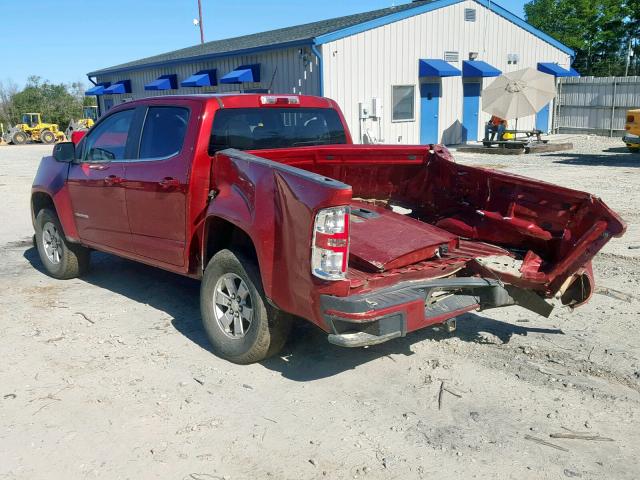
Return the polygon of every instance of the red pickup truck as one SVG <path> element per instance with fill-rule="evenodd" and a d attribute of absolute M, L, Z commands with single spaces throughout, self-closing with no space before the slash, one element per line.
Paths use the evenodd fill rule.
<path fill-rule="evenodd" d="M 77 143 L 57 143 L 52 156 L 43 158 L 33 185 L 31 203 L 38 253 L 48 273 L 59 280 L 76 277 L 88 269 L 91 250 L 100 250 L 202 280 L 200 305 L 205 330 L 217 354 L 238 364 L 259 361 L 278 351 L 285 342 L 293 316 L 307 319 L 328 333 L 328 341 L 346 347 L 374 345 L 438 323 L 454 328 L 454 318 L 466 312 L 518 304 L 547 317 L 553 308 L 549 298 L 575 308 L 588 300 L 594 288 L 590 259 L 613 237 L 622 236 L 626 224 L 599 199 L 585 193 L 502 172 L 456 164 L 444 146 L 354 146 L 340 109 L 331 99 L 306 96 L 276 95 L 204 95 L 158 97 L 125 103 L 111 110 Z"/>

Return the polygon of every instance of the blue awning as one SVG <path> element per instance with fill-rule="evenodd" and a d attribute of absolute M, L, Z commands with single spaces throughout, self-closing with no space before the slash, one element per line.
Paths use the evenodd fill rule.
<path fill-rule="evenodd" d="M 579 75 L 574 69 L 568 70 L 561 67 L 556 63 L 538 63 L 537 68 L 541 72 L 552 75 L 556 77 L 574 77 Z"/>
<path fill-rule="evenodd" d="M 463 61 L 463 66 L 462 73 L 463 77 L 496 77 L 502 74 L 501 70 L 498 69 L 483 61 L 477 60 L 471 61 Z"/>
<path fill-rule="evenodd" d="M 217 79 L 217 72 L 214 68 L 213 70 L 202 70 L 197 72 L 189 77 L 185 80 L 181 82 L 181 87 L 198 87 L 215 86 L 218 84 Z"/>
<path fill-rule="evenodd" d="M 461 71 L 444 60 L 436 59 L 421 59 L 419 65 L 419 74 L 420 78 L 425 77 L 446 77 L 459 76 L 461 75 Z"/>
<path fill-rule="evenodd" d="M 575 77 L 579 77 L 581 76 L 579 72 L 573 68 L 571 68 L 570 67 L 569 72 L 573 74 L 571 76 Z"/>
<path fill-rule="evenodd" d="M 111 85 L 110 82 L 102 82 L 100 83 L 99 83 L 95 86 L 85 91 L 85 96 L 91 96 L 95 95 L 96 96 L 103 95 L 105 91 L 105 89 Z"/>
<path fill-rule="evenodd" d="M 220 83 L 229 84 L 238 84 L 248 82 L 260 82 L 260 64 L 254 64 L 252 65 L 245 65 L 238 67 L 231 72 L 227 74 L 220 79 Z"/>
<path fill-rule="evenodd" d="M 104 90 L 104 94 L 120 94 L 131 93 L 131 80 L 120 80 Z"/>
<path fill-rule="evenodd" d="M 159 77 L 155 80 L 145 85 L 143 89 L 153 91 L 172 90 L 177 89 L 177 74 L 169 74 L 167 75 L 163 75 Z"/>

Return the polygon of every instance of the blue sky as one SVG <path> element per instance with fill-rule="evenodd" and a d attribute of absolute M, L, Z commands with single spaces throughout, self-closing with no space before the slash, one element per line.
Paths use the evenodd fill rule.
<path fill-rule="evenodd" d="M 29 75 L 37 75 L 57 83 L 79 81 L 87 84 L 86 72 L 199 43 L 199 30 L 191 23 L 197 16 L 197 0 L 108 0 L 103 2 L 79 0 L 34 1 L 27 8 L 22 1 L 6 0 L 1 2 L 2 27 L 0 31 L 0 43 L 2 50 L 0 65 L 0 82 L 12 81 L 22 86 Z M 290 0 L 202 0 L 206 41 L 262 31 L 391 6 L 393 0 L 330 0 L 312 1 Z M 525 0 L 501 0 L 497 3 L 522 17 Z M 394 3 L 407 3 L 401 0 Z"/>

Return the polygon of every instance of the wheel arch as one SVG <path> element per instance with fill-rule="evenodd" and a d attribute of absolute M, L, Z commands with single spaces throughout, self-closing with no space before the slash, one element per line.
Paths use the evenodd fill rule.
<path fill-rule="evenodd" d="M 75 243 L 80 243 L 77 228 L 73 218 L 72 207 L 66 191 L 62 190 L 56 194 L 52 194 L 46 190 L 32 190 L 30 203 L 31 208 L 32 224 L 35 230 L 36 218 L 40 211 L 47 208 L 53 211 L 59 219 L 65 238 L 69 241 Z"/>
<path fill-rule="evenodd" d="M 230 220 L 217 216 L 209 216 L 206 221 L 204 228 L 202 246 L 202 263 L 200 267 L 203 272 L 212 257 L 218 252 L 225 249 L 232 249 L 244 254 L 247 257 L 256 261 L 256 265 L 259 271 L 262 272 L 260 259 L 253 239 L 246 230 Z"/>
<path fill-rule="evenodd" d="M 40 211 L 46 208 L 50 208 L 52 210 L 57 214 L 57 210 L 54 201 L 52 197 L 49 193 L 40 191 L 32 192 L 31 199 L 31 206 L 32 222 L 35 226 L 35 220 Z"/>

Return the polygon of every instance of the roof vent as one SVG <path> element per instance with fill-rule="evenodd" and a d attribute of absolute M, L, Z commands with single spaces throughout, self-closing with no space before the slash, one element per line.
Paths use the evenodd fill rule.
<path fill-rule="evenodd" d="M 476 9 L 474 8 L 465 8 L 464 13 L 464 17 L 465 21 L 470 22 L 475 22 L 476 20 Z"/>
<path fill-rule="evenodd" d="M 444 54 L 444 60 L 447 62 L 459 62 L 459 52 L 455 51 L 445 51 Z"/>

